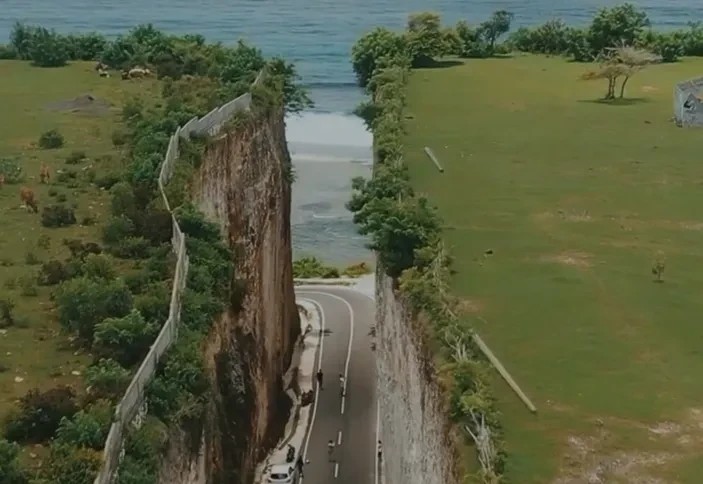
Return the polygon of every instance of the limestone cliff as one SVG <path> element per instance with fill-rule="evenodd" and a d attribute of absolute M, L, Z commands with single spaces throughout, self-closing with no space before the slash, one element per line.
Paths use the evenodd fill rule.
<path fill-rule="evenodd" d="M 427 484 L 458 484 L 461 480 L 456 447 L 452 441 L 452 433 L 447 410 L 444 406 L 431 352 L 423 338 L 422 334 L 402 300 L 394 290 L 393 281 L 378 269 L 376 280 L 376 296 L 377 312 L 376 319 L 378 391 L 381 411 L 381 439 L 384 451 L 383 470 L 386 484 L 420 483 Z"/>
<path fill-rule="evenodd" d="M 291 200 L 290 159 L 286 144 L 283 112 L 279 111 L 236 126 L 209 142 L 193 186 L 195 201 L 210 220 L 218 222 L 235 255 L 235 285 L 245 291 L 241 310 L 229 309 L 213 324 L 204 349 L 214 395 L 207 413 L 199 451 L 189 455 L 182 439 L 174 439 L 160 478 L 161 482 L 230 484 L 251 482 L 254 468 L 265 452 L 275 444 L 281 436 L 291 403 L 283 391 L 282 377 L 290 364 L 294 342 L 300 331 L 294 293 L 292 275 L 290 217 Z M 232 309 L 240 306 L 239 301 L 232 301 Z"/>

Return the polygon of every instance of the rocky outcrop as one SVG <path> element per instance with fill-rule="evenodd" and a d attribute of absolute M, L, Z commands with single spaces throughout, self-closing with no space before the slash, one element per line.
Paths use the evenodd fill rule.
<path fill-rule="evenodd" d="M 433 358 L 423 338 L 421 331 L 402 301 L 395 293 L 392 280 L 379 269 L 376 279 L 376 294 L 377 314 L 376 319 L 378 392 L 381 410 L 381 440 L 383 444 L 383 472 L 386 484 L 420 483 L 427 484 L 456 484 L 461 482 L 457 456 L 452 440 L 452 430 L 433 364 Z"/>
<path fill-rule="evenodd" d="M 291 361 L 294 342 L 300 331 L 293 286 L 291 252 L 290 211 L 291 204 L 290 159 L 286 144 L 283 112 L 279 111 L 250 121 L 236 123 L 236 127 L 209 141 L 204 158 L 194 181 L 193 191 L 196 202 L 209 219 L 220 224 L 224 237 L 235 252 L 235 293 L 244 298 L 232 301 L 231 307 L 214 324 L 205 343 L 205 358 L 213 388 L 213 395 L 200 436 L 192 430 L 170 445 L 183 447 L 182 451 L 171 451 L 173 457 L 164 463 L 161 481 L 194 484 L 225 484 L 251 482 L 256 464 L 281 436 L 288 416 L 290 401 L 283 390 L 282 379 Z M 183 439 L 201 441 L 200 450 L 189 453 Z M 180 470 L 166 471 L 169 466 Z"/>

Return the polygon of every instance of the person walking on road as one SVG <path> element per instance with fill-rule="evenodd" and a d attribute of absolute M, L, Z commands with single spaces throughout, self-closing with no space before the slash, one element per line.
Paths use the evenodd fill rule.
<path fill-rule="evenodd" d="M 340 388 L 340 393 L 341 397 L 344 397 L 346 393 L 345 390 L 345 379 L 343 374 L 341 373 L 339 374 Z"/>
<path fill-rule="evenodd" d="M 378 461 L 381 462 L 382 458 L 382 447 L 381 440 L 378 440 L 377 445 L 377 451 Z"/>
<path fill-rule="evenodd" d="M 303 469 L 304 465 L 302 454 L 300 454 L 297 459 L 296 462 L 296 466 L 298 470 L 300 477 L 304 477 Z"/>
<path fill-rule="evenodd" d="M 328 462 L 333 462 L 333 454 L 335 446 L 335 444 L 333 440 L 329 440 L 327 445 L 328 447 Z"/>
<path fill-rule="evenodd" d="M 320 388 L 321 391 L 323 388 L 323 373 L 321 369 L 318 369 L 316 376 L 319 388 Z"/>

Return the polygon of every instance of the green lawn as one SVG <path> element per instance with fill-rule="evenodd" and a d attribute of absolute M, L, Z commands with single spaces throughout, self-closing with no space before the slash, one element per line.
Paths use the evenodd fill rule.
<path fill-rule="evenodd" d="M 447 224 L 445 236 L 456 259 L 454 285 L 457 293 L 471 302 L 473 324 L 540 410 L 533 417 L 503 383 L 496 378 L 496 391 L 504 417 L 509 460 L 507 479 L 516 483 L 566 482 L 599 472 L 605 482 L 642 482 L 647 476 L 663 478 L 666 482 L 687 482 L 703 473 L 703 323 L 703 129 L 678 129 L 672 122 L 672 89 L 676 82 L 703 74 L 703 59 L 651 67 L 630 80 L 627 102 L 610 105 L 595 102 L 606 90 L 605 82 L 578 80 L 588 66 L 553 58 L 523 56 L 510 59 L 475 60 L 456 67 L 416 71 L 409 86 L 407 158 L 415 188 L 429 195 Z M 654 283 L 651 268 L 658 256 L 667 260 L 663 284 Z M 446 169 L 440 175 L 421 149 L 430 145 Z"/>
<path fill-rule="evenodd" d="M 120 106 L 129 93 L 149 94 L 156 84 L 151 81 L 122 81 L 119 76 L 108 79 L 99 78 L 93 69 L 93 63 L 78 62 L 66 67 L 54 69 L 40 69 L 23 62 L 0 61 L 0 99 L 3 115 L 0 119 L 0 158 L 18 158 L 25 173 L 25 179 L 21 184 L 0 186 L 0 297 L 15 301 L 18 323 L 0 331 L 0 420 L 18 398 L 34 387 L 46 388 L 64 383 L 80 385 L 83 377 L 73 372 L 81 373 L 90 359 L 72 346 L 67 335 L 62 335 L 49 296 L 54 288 L 37 287 L 35 282 L 40 263 L 52 259 L 65 259 L 69 253 L 61 240 L 78 238 L 87 241 L 99 241 L 99 224 L 105 220 L 109 203 L 108 194 L 89 182 L 93 175 L 98 178 L 121 168 L 122 155 L 112 144 L 112 133 L 120 123 Z M 55 229 L 44 228 L 40 223 L 42 207 L 66 197 L 66 204 L 74 204 L 78 224 L 67 228 Z M 51 109 L 52 104 L 72 100 L 84 94 L 90 94 L 107 105 L 101 111 L 83 107 L 77 110 Z M 52 150 L 41 150 L 36 145 L 39 135 L 49 129 L 58 129 L 67 142 L 63 148 Z M 19 189 L 24 186 L 34 189 L 39 203 L 39 214 L 30 213 L 20 206 Z M 75 150 L 85 151 L 87 159 L 78 164 L 65 164 L 68 155 Z M 47 185 L 40 184 L 39 172 L 42 162 L 51 168 L 51 182 Z M 76 172 L 75 178 L 60 179 L 60 170 Z M 95 225 L 82 225 L 86 217 L 94 219 Z M 38 243 L 42 235 L 50 241 L 42 247 Z M 28 253 L 39 262 L 28 265 Z M 39 292 L 36 296 L 27 295 L 34 288 Z"/>

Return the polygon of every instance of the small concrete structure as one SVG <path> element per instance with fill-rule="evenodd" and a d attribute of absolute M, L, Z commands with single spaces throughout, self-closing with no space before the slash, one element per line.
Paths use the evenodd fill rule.
<path fill-rule="evenodd" d="M 703 127 L 703 99 L 700 98 L 703 96 L 703 77 L 694 79 L 677 84 L 674 89 L 674 116 L 677 126 L 682 127 Z"/>

